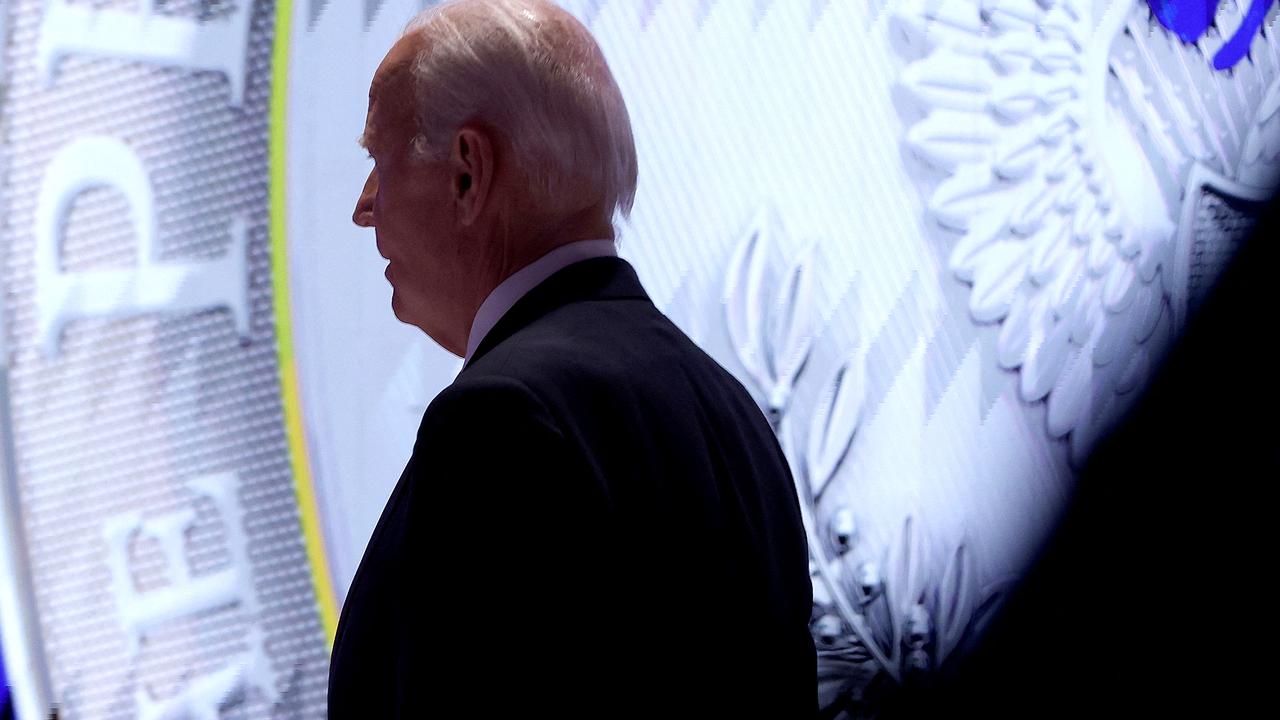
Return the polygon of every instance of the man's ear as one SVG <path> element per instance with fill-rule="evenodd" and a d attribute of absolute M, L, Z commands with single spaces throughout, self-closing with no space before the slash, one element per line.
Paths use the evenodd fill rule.
<path fill-rule="evenodd" d="M 451 150 L 452 188 L 459 223 L 468 227 L 479 217 L 485 206 L 494 178 L 494 145 L 490 133 L 478 126 L 468 125 L 461 128 L 454 136 Z"/>

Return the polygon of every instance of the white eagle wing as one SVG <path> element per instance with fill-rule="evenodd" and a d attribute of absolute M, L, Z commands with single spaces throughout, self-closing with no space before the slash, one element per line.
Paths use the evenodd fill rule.
<path fill-rule="evenodd" d="M 1098 43 L 1087 3 L 1065 0 L 1045 8 L 1033 0 L 920 2 L 908 2 L 897 18 L 897 26 L 912 41 L 932 46 L 929 53 L 903 70 L 902 84 L 930 112 L 907 131 L 906 144 L 923 161 L 950 173 L 933 191 L 927 207 L 939 224 L 963 233 L 948 259 L 954 276 L 972 285 L 968 312 L 976 323 L 1000 323 L 996 362 L 1020 373 L 1018 393 L 1025 402 L 1047 401 L 1047 431 L 1055 437 L 1070 435 L 1072 461 L 1081 462 L 1098 434 L 1117 413 L 1171 337 L 1173 327 L 1164 267 L 1169 258 L 1175 227 L 1147 157 L 1128 123 L 1108 106 L 1102 119 L 1088 101 L 1087 53 Z"/>

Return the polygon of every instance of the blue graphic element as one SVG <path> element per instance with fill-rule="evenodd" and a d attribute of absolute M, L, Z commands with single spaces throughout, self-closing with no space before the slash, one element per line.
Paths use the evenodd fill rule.
<path fill-rule="evenodd" d="M 9 707 L 10 697 L 10 693 L 4 665 L 3 655 L 0 651 L 0 719 L 13 717 Z"/>
<path fill-rule="evenodd" d="M 1214 69 L 1222 70 L 1233 66 L 1248 53 L 1248 49 L 1255 35 L 1260 32 L 1267 12 L 1273 0 L 1253 0 L 1246 15 L 1237 31 L 1217 52 L 1213 60 Z"/>
<path fill-rule="evenodd" d="M 1218 0 L 1147 0 L 1149 8 L 1158 21 L 1185 43 L 1193 43 L 1201 37 L 1213 23 Z"/>
<path fill-rule="evenodd" d="M 1167 29 L 1172 32 L 1185 43 L 1193 43 L 1199 40 L 1214 22 L 1218 0 L 1146 0 L 1154 17 Z M 1266 14 L 1274 0 L 1252 0 L 1250 7 L 1236 32 L 1215 53 L 1212 64 L 1217 71 L 1231 68 L 1247 55 L 1254 37 L 1261 31 Z"/>

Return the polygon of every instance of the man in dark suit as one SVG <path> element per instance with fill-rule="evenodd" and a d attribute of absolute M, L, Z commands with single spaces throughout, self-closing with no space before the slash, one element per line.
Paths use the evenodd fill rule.
<path fill-rule="evenodd" d="M 808 626 L 812 597 L 801 511 L 786 459 L 763 415 L 741 384 L 686 337 L 651 303 L 632 266 L 614 251 L 613 212 L 628 214 L 635 190 L 636 156 L 624 102 L 599 49 L 585 28 L 563 10 L 540 0 L 465 0 L 431 9 L 414 20 L 375 73 L 363 142 L 376 162 L 355 210 L 356 223 L 374 229 L 393 289 L 393 312 L 466 360 L 462 373 L 427 408 L 411 455 L 367 546 L 342 610 L 330 670 L 329 709 L 331 718 L 542 716 L 555 717 L 811 717 L 816 711 L 816 656 Z"/>

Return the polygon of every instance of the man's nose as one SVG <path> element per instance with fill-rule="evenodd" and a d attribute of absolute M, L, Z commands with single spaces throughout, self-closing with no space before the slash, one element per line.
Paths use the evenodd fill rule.
<path fill-rule="evenodd" d="M 373 203 L 378 189 L 376 170 L 371 170 L 355 208 L 352 219 L 355 224 L 362 227 L 374 227 Z"/>

